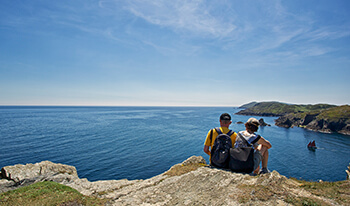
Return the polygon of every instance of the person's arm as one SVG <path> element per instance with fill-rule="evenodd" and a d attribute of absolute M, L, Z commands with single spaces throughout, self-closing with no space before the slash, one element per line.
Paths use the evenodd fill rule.
<path fill-rule="evenodd" d="M 265 138 L 261 137 L 258 141 L 257 143 L 262 145 L 268 148 L 269 150 L 272 146 L 271 143 L 267 140 Z"/>
<path fill-rule="evenodd" d="M 207 135 L 204 145 L 204 149 L 203 149 L 205 153 L 209 155 L 210 157 L 211 153 L 209 147 L 210 147 L 212 139 L 213 131 L 214 130 L 210 130 L 207 134 Z"/>
<path fill-rule="evenodd" d="M 205 144 L 203 151 L 204 149 L 204 152 L 210 156 L 211 154 L 210 149 L 209 151 L 209 146 L 206 146 Z"/>

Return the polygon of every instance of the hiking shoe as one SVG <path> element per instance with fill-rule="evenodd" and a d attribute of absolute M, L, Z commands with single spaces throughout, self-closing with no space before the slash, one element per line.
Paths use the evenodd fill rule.
<path fill-rule="evenodd" d="M 270 173 L 270 171 L 266 168 L 262 168 L 259 173 L 259 174 L 263 174 Z"/>
<path fill-rule="evenodd" d="M 255 173 L 251 172 L 253 173 L 249 173 L 250 176 L 257 176 L 259 174 Z"/>

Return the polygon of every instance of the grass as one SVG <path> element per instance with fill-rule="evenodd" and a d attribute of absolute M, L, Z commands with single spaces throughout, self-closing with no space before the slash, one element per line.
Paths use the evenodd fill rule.
<path fill-rule="evenodd" d="M 67 206 L 84 205 L 88 206 L 93 205 L 104 205 L 108 200 L 95 197 L 85 196 L 81 194 L 76 190 L 64 185 L 58 183 L 52 182 L 40 182 L 34 184 L 3 193 L 0 194 L 0 206 L 11 205 L 24 205 L 29 206 L 44 205 Z"/>
<path fill-rule="evenodd" d="M 332 108 L 322 111 L 320 115 L 317 117 L 320 119 L 326 119 L 330 120 L 335 121 L 339 119 L 349 119 L 350 117 L 350 106 L 348 105 L 342 105 L 344 106 L 340 106 L 333 108 Z"/>
<path fill-rule="evenodd" d="M 245 184 L 238 186 L 240 193 L 235 195 L 238 201 L 243 204 L 256 201 L 263 201 L 263 202 L 275 199 L 282 199 L 286 202 L 292 205 L 303 206 L 314 206 L 333 205 L 329 202 L 336 202 L 341 205 L 350 205 L 350 181 L 328 182 L 310 182 L 299 180 L 291 178 L 300 185 L 298 186 L 292 186 L 284 187 L 277 183 L 276 184 L 262 185 L 258 184 L 250 185 Z M 307 197 L 300 195 L 295 194 L 292 188 L 297 189 L 301 189 L 307 191 L 313 195 Z"/>
<path fill-rule="evenodd" d="M 260 102 L 262 103 L 257 103 L 253 106 L 249 108 L 239 112 L 239 114 L 243 114 L 247 113 L 250 114 L 262 114 L 276 116 L 281 116 L 290 113 L 319 113 L 324 110 L 327 109 L 332 108 L 337 106 L 333 105 L 324 104 L 308 105 L 300 105 L 288 104 L 277 102 Z"/>
<path fill-rule="evenodd" d="M 315 195 L 318 196 L 327 197 L 325 198 L 331 199 L 341 204 L 348 205 L 350 205 L 350 181 L 327 182 L 312 182 L 302 181 L 298 180 L 301 182 L 300 188 L 301 187 Z"/>

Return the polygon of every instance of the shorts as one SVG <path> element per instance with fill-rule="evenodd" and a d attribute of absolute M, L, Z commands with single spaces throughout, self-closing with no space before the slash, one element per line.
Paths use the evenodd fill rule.
<path fill-rule="evenodd" d="M 263 158 L 261 153 L 259 152 L 261 151 L 256 150 L 254 153 L 254 171 L 259 167 L 260 163 L 262 161 L 262 157 Z"/>

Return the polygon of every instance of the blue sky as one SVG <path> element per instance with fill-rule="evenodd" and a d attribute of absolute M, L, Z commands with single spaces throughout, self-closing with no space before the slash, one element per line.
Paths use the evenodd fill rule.
<path fill-rule="evenodd" d="M 129 0 L 67 0 L 55 1 L 33 0 L 29 1 L 3 0 L 0 4 L 0 105 L 92 105 L 131 106 L 238 106 L 251 101 L 277 101 L 302 104 L 327 103 L 341 105 L 350 103 L 350 0 L 290 0 L 286 1 L 270 0 L 252 1 L 221 0 L 215 1 L 195 0 L 191 1 Z"/>

